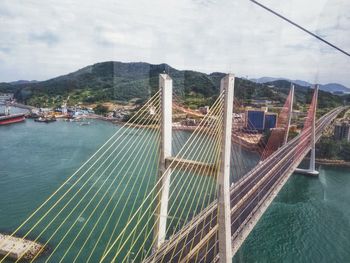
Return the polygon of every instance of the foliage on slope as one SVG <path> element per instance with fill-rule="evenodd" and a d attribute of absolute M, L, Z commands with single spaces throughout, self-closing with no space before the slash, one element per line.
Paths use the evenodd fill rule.
<path fill-rule="evenodd" d="M 225 74 L 217 72 L 209 74 L 186 70 L 177 70 L 166 64 L 155 65 L 141 62 L 137 63 L 126 63 L 109 61 L 88 66 L 72 73 L 45 81 L 32 83 L 13 83 L 15 84 L 3 83 L 0 84 L 0 92 L 11 92 L 15 93 L 15 97 L 21 102 L 36 106 L 58 106 L 69 97 L 69 104 L 83 103 L 87 104 L 98 103 L 109 101 L 114 102 L 126 102 L 132 99 L 138 98 L 141 102 L 153 94 L 158 88 L 158 75 L 161 73 L 168 73 L 173 79 L 175 91 L 179 98 L 183 100 L 186 105 L 195 108 L 199 106 L 210 105 L 219 94 L 220 80 Z M 281 80 L 265 84 L 258 84 L 246 79 L 236 78 L 235 87 L 235 96 L 242 101 L 249 102 L 253 99 L 266 99 L 276 101 L 283 105 L 285 99 L 289 91 L 290 85 L 288 81 Z M 320 108 L 330 108 L 341 104 L 342 100 L 337 96 L 320 91 Z M 311 97 L 311 90 L 297 85 L 296 90 L 296 102 L 302 104 L 307 103 Z"/>

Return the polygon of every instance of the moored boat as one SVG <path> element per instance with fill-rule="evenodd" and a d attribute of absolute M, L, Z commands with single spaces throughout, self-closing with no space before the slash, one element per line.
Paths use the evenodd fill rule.
<path fill-rule="evenodd" d="M 21 114 L 12 114 L 0 116 L 0 125 L 4 125 L 9 124 L 21 122 L 25 120 L 25 114 L 23 113 L 19 113 Z"/>

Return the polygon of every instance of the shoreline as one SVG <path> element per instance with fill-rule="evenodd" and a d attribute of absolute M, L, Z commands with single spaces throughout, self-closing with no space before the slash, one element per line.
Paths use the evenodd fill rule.
<path fill-rule="evenodd" d="M 346 160 L 332 159 L 318 159 L 316 158 L 315 162 L 318 164 L 327 166 L 332 167 L 339 167 L 350 168 L 350 162 L 344 161 Z"/>
<path fill-rule="evenodd" d="M 150 129 L 154 129 L 156 125 L 143 125 L 124 122 L 119 119 L 112 117 L 107 117 L 100 115 L 94 114 L 86 115 L 80 117 L 82 118 L 94 120 L 99 120 L 109 122 L 116 125 L 122 125 L 126 124 L 128 126 L 132 127 Z M 326 159 L 316 158 L 315 162 L 318 164 L 327 166 L 332 167 L 341 167 L 350 168 L 350 161 L 341 160 L 337 159 Z M 241 146 L 247 150 L 253 152 L 257 152 L 258 150 L 257 144 L 245 140 L 241 136 L 233 135 L 237 140 L 236 144 Z M 187 126 L 176 123 L 172 125 L 172 130 L 186 131 L 193 132 L 198 126 Z M 35 108 L 31 106 L 17 103 L 12 105 L 19 108 L 25 109 L 25 108 L 29 110 Z M 60 116 L 56 119 L 67 119 L 67 116 Z"/>

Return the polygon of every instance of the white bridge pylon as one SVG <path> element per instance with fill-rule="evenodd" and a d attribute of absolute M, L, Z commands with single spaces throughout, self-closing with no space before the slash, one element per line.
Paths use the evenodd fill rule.
<path fill-rule="evenodd" d="M 160 180 L 158 186 L 157 209 L 155 212 L 155 220 L 154 239 L 156 241 L 152 249 L 155 251 L 165 242 L 168 216 L 169 188 L 172 171 L 172 166 L 176 167 L 179 162 L 187 165 L 185 166 L 205 167 L 205 170 L 217 173 L 218 201 L 219 250 L 220 262 L 232 262 L 231 228 L 230 185 L 230 171 L 232 127 L 234 92 L 234 82 L 235 78 L 233 74 L 226 75 L 221 81 L 220 87 L 221 91 L 224 95 L 223 114 L 223 126 L 221 138 L 220 163 L 218 168 L 212 164 L 202 162 L 183 159 L 175 159 L 171 156 L 172 152 L 172 97 L 173 83 L 171 78 L 166 74 L 160 74 L 159 79 L 159 84 L 161 100 L 161 122 L 160 126 L 161 134 L 159 176 Z"/>
<path fill-rule="evenodd" d="M 310 154 L 310 159 L 309 168 L 307 169 L 303 169 L 297 168 L 295 171 L 296 173 L 314 176 L 318 176 L 319 174 L 315 167 L 315 145 L 316 141 L 315 134 L 316 127 L 315 129 L 316 123 L 316 112 L 318 100 L 318 94 L 319 86 L 315 84 L 314 92 L 315 100 L 312 119 L 311 128 L 310 149 L 311 147 Z"/>
<path fill-rule="evenodd" d="M 172 99 L 173 83 L 171 78 L 166 74 L 160 74 L 159 79 L 159 84 L 161 100 L 161 128 L 160 126 L 161 134 L 159 171 L 158 175 L 161 180 L 158 189 L 160 189 L 157 199 L 158 199 L 158 203 L 157 208 L 155 214 L 155 220 L 156 224 L 154 230 L 154 238 L 156 241 L 154 245 L 154 249 L 156 249 L 165 241 L 166 235 L 166 225 L 168 216 L 168 212 L 169 194 L 170 186 L 171 168 L 167 169 L 166 164 L 166 159 L 171 157 L 172 151 Z M 164 172 L 166 174 L 163 176 Z"/>

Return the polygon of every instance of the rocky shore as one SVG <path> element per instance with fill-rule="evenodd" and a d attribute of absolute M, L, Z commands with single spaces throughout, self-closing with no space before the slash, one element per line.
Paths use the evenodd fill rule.
<path fill-rule="evenodd" d="M 335 167 L 345 167 L 350 168 L 350 162 L 348 162 L 344 160 L 340 160 L 326 159 L 316 159 L 316 163 L 319 164 Z"/>

